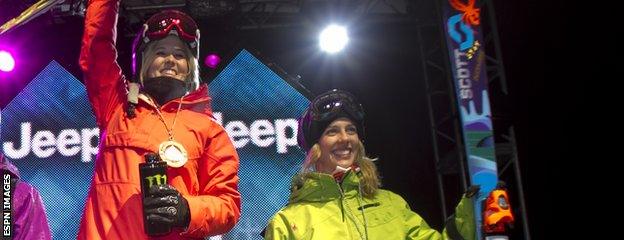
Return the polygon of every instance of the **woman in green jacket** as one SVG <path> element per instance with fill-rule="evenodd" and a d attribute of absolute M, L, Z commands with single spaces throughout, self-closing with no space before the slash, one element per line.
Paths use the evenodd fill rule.
<path fill-rule="evenodd" d="M 416 213 L 412 211 L 406 201 L 399 195 L 379 188 L 380 182 L 377 170 L 372 159 L 366 157 L 362 141 L 364 133 L 363 123 L 364 115 L 363 108 L 349 92 L 333 90 L 320 95 L 314 99 L 299 121 L 298 143 L 307 153 L 301 172 L 293 178 L 289 203 L 271 218 L 265 233 L 265 239 L 364 239 L 368 240 L 387 239 L 475 239 L 475 226 L 472 199 L 465 195 L 456 208 L 456 214 L 447 222 L 447 226 L 442 233 L 433 229 Z"/>

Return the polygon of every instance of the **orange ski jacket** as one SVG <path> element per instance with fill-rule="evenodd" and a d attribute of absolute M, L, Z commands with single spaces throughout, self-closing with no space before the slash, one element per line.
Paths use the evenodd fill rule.
<path fill-rule="evenodd" d="M 221 234 L 231 230 L 239 219 L 241 206 L 238 182 L 239 157 L 227 133 L 212 117 L 208 89 L 205 84 L 195 91 L 185 96 L 182 102 L 178 99 L 168 102 L 159 108 L 170 129 L 179 107 L 182 103 L 173 131 L 174 139 L 188 150 L 188 162 L 180 168 L 167 167 L 167 182 L 177 189 L 188 202 L 190 211 L 190 224 L 186 229 L 176 228 L 168 235 L 157 238 L 150 238 L 144 233 L 139 171 L 139 164 L 143 162 L 145 154 L 158 151 L 159 144 L 168 139 L 167 128 L 158 115 L 155 105 L 148 98 L 140 97 L 135 118 L 128 118 L 125 111 L 126 97 L 126 81 L 116 60 L 117 54 L 115 46 L 117 17 L 119 8 L 119 0 L 90 0 L 85 17 L 85 26 L 79 63 L 83 71 L 88 95 L 100 132 L 100 143 L 93 176 L 77 237 L 83 239 L 192 239 Z"/>

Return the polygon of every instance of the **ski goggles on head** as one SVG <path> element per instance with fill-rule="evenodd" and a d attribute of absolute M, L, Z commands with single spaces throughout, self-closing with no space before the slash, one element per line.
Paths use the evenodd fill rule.
<path fill-rule="evenodd" d="M 312 101 L 311 106 L 312 119 L 316 121 L 324 121 L 333 119 L 339 114 L 345 112 L 356 121 L 362 121 L 364 118 L 364 113 L 362 105 L 356 101 L 354 96 L 347 92 L 334 89 L 329 93 L 319 96 Z"/>
<path fill-rule="evenodd" d="M 175 10 L 166 10 L 151 17 L 146 21 L 147 29 L 144 33 L 144 41 L 147 42 L 164 38 L 171 34 L 174 34 L 186 41 L 192 43 L 199 40 L 199 32 L 198 27 L 194 20 L 182 12 Z"/>

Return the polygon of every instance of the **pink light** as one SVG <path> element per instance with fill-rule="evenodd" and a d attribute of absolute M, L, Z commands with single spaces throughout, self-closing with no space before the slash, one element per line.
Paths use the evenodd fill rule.
<path fill-rule="evenodd" d="M 209 54 L 205 59 L 204 64 L 208 67 L 212 69 L 215 69 L 218 65 L 220 63 L 221 59 L 217 54 Z"/>
<path fill-rule="evenodd" d="M 0 71 L 7 72 L 9 72 L 13 70 L 15 65 L 15 62 L 12 56 L 9 52 L 2 50 L 0 50 Z"/>

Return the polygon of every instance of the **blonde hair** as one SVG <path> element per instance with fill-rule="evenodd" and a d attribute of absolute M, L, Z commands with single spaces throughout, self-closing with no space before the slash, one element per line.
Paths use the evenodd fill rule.
<path fill-rule="evenodd" d="M 381 181 L 378 172 L 377 168 L 373 162 L 375 159 L 370 158 L 366 156 L 364 146 L 362 142 L 358 140 L 358 150 L 355 157 L 355 163 L 360 167 L 360 172 L 358 175 L 360 178 L 360 184 L 362 188 L 362 195 L 367 198 L 373 198 L 381 185 Z M 303 164 L 300 173 L 306 173 L 312 171 L 312 166 L 314 166 L 320 158 L 321 154 L 321 150 L 319 144 L 315 143 L 309 151 Z"/>
<path fill-rule="evenodd" d="M 194 57 L 193 53 L 189 47 L 184 44 L 185 47 L 183 49 L 186 55 L 189 69 L 189 73 L 186 78 L 184 82 L 191 82 L 194 87 L 191 91 L 197 89 L 199 86 L 199 68 L 198 59 Z M 147 72 L 149 68 L 149 64 L 153 62 L 156 57 L 156 53 L 155 49 L 156 43 L 161 40 L 156 40 L 156 41 L 149 43 L 146 47 L 144 51 L 141 64 L 141 68 L 139 78 L 141 84 L 143 84 L 144 78 L 146 78 Z"/>

